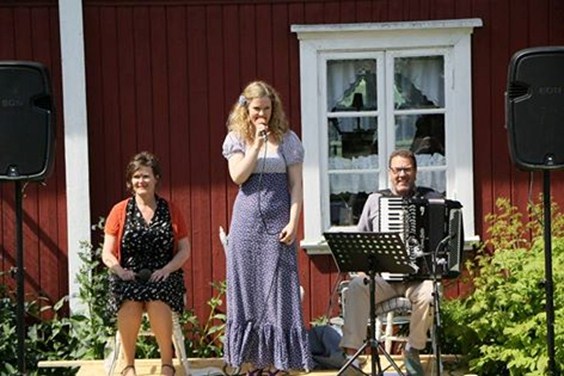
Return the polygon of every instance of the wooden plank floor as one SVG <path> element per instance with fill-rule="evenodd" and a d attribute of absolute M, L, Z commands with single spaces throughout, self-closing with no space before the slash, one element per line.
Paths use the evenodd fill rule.
<path fill-rule="evenodd" d="M 88 361 L 73 361 L 69 362 L 61 361 L 44 361 L 39 363 L 40 367 L 56 367 L 81 366 L 77 376 L 101 376 L 105 375 L 103 360 L 90 360 Z M 190 366 L 192 375 L 196 376 L 217 375 L 213 370 L 221 370 L 223 363 L 221 359 L 190 359 Z M 137 376 L 160 375 L 160 361 L 157 359 L 140 359 L 136 361 Z M 446 355 L 442 357 L 446 366 L 442 374 L 445 376 L 462 376 L 467 374 L 465 370 L 451 370 L 451 365 L 455 358 L 451 356 Z M 428 356 L 422 355 L 422 362 L 427 375 L 431 376 L 436 373 L 434 360 Z M 336 375 L 337 371 L 333 370 L 327 371 L 314 371 L 309 373 L 301 372 L 292 373 L 292 376 L 304 375 L 313 376 L 323 376 Z M 175 358 L 176 376 L 186 376 L 182 368 Z M 401 356 L 393 356 L 394 362 L 405 372 Z M 367 361 L 364 366 L 363 371 L 370 374 L 370 358 L 366 357 Z M 398 375 L 392 368 L 388 368 L 385 373 L 385 376 Z M 116 368 L 114 375 L 119 375 L 124 365 L 120 362 Z M 388 363 L 385 357 L 381 356 L 380 361 L 383 368 L 387 367 Z"/>

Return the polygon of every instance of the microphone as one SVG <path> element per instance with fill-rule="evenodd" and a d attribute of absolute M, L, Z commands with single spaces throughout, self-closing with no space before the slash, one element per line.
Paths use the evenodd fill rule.
<path fill-rule="evenodd" d="M 150 278 L 152 274 L 152 271 L 144 268 L 139 271 L 136 276 L 137 279 L 142 282 L 147 282 Z"/>
<path fill-rule="evenodd" d="M 260 137 L 262 137 L 265 142 L 268 140 L 268 136 L 266 130 L 261 130 L 260 133 Z"/>

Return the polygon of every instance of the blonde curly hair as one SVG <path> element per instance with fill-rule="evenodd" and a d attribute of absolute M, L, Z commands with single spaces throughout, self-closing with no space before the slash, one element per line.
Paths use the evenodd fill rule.
<path fill-rule="evenodd" d="M 249 117 L 248 105 L 253 100 L 259 98 L 268 97 L 271 101 L 272 108 L 271 117 L 268 126 L 269 131 L 276 141 L 280 142 L 284 134 L 288 131 L 289 127 L 278 92 L 270 85 L 262 81 L 253 81 L 247 85 L 233 107 L 228 118 L 227 126 L 230 131 L 234 131 L 244 138 L 247 143 L 253 143 L 255 136 L 255 127 Z"/>

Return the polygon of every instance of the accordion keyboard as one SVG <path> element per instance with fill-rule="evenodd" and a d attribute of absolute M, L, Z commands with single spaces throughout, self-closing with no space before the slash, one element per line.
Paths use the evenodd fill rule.
<path fill-rule="evenodd" d="M 380 232 L 400 232 L 402 237 L 405 226 L 405 216 L 404 199 L 397 197 L 380 197 L 379 228 Z"/>

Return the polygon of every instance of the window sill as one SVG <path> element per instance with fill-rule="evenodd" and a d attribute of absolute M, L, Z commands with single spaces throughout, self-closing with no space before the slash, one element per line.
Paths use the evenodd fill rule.
<path fill-rule="evenodd" d="M 328 245 L 324 239 L 321 239 L 317 241 L 304 239 L 300 243 L 300 247 L 304 249 L 308 255 L 312 256 L 317 255 L 332 255 Z"/>

